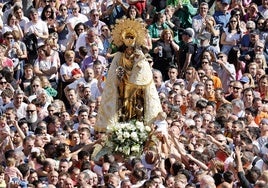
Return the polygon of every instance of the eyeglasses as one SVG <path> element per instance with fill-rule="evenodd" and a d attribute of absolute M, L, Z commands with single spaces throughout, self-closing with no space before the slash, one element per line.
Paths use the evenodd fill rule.
<path fill-rule="evenodd" d="M 234 86 L 233 85 L 233 89 L 239 90 L 242 89 L 242 88 Z"/>
<path fill-rule="evenodd" d="M 14 39 L 13 37 L 5 37 L 9 40 Z"/>
<path fill-rule="evenodd" d="M 261 25 L 265 24 L 263 23 L 265 22 L 259 22 L 256 24 Z"/>
<path fill-rule="evenodd" d="M 0 82 L 1 85 L 6 84 L 8 83 L 6 82 Z"/>
<path fill-rule="evenodd" d="M 68 9 L 60 9 L 60 11 L 66 11 Z"/>
<path fill-rule="evenodd" d="M 240 13 L 237 13 L 234 15 L 239 16 L 240 16 Z"/>
<path fill-rule="evenodd" d="M 37 110 L 26 110 L 27 113 L 32 113 L 36 111 Z"/>
<path fill-rule="evenodd" d="M 41 85 L 32 85 L 32 87 L 39 87 Z"/>

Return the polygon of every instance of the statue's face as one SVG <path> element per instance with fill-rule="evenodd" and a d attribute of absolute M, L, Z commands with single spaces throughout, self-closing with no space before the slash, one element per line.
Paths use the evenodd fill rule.
<path fill-rule="evenodd" d="M 124 44 L 128 47 L 136 45 L 135 44 L 136 38 L 135 33 L 134 35 L 131 31 L 127 31 L 125 32 L 124 32 L 122 36 Z"/>

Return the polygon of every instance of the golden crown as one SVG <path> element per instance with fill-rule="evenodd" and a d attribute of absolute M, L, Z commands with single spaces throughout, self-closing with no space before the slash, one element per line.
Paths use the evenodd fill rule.
<path fill-rule="evenodd" d="M 147 29 L 145 28 L 145 24 L 140 20 L 122 19 L 116 21 L 117 23 L 112 27 L 112 31 L 113 43 L 117 46 L 119 47 L 123 45 L 124 43 L 123 41 L 126 36 L 129 35 L 135 37 L 135 45 L 141 46 L 145 46 L 146 44 Z"/>

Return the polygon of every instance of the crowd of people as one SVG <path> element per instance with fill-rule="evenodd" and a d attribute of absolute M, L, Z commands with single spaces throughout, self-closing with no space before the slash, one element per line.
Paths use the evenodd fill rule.
<path fill-rule="evenodd" d="M 1 5 L 0 78 L 0 151 L 1 158 L 0 175 L 0 188 L 34 187 L 79 188 L 95 187 L 126 188 L 160 188 L 164 187 L 177 188 L 240 188 L 268 188 L 268 182 L 268 41 L 268 0 L 103 0 L 3 0 Z M 117 89 L 122 98 L 119 119 L 123 121 L 127 118 L 142 117 L 131 104 L 140 105 L 139 100 L 144 101 L 138 110 L 142 111 L 144 106 L 146 113 L 156 112 L 158 104 L 151 105 L 152 101 L 160 103 L 162 110 L 150 126 L 152 130 L 140 156 L 125 156 L 118 153 L 105 153 L 99 159 L 95 159 L 97 147 L 101 147 L 106 136 L 105 129 L 98 129 L 98 117 L 106 110 L 103 122 L 109 122 L 109 108 L 101 108 L 102 104 L 112 102 Z M 121 49 L 119 38 L 113 35 L 113 26 L 121 19 L 135 20 L 146 25 L 146 32 L 135 33 L 130 29 L 126 32 L 121 33 L 127 48 Z M 140 84 L 129 84 L 128 77 L 134 76 L 130 72 L 124 73 L 135 62 L 141 62 L 135 68 L 134 79 L 142 78 L 143 83 L 150 84 L 147 88 Z M 151 97 L 150 92 L 155 90 L 154 84 L 160 100 Z M 135 38 L 142 45 L 134 47 L 131 41 Z M 140 67 L 145 67 L 146 75 L 140 74 Z M 110 69 L 117 73 L 112 76 L 108 75 Z M 125 78 L 124 82 L 117 81 L 118 77 Z M 115 61 L 120 65 L 120 67 L 112 66 Z M 118 88 L 114 87 L 113 83 L 120 83 Z M 141 97 L 146 93 L 146 101 Z M 122 57 L 117 55 L 124 50 Z M 113 107 L 113 112 L 119 110 Z"/>

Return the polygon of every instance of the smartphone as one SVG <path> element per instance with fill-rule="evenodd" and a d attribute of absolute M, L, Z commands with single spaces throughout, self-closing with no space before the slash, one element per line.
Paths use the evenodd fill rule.
<path fill-rule="evenodd" d="M 14 39 L 11 39 L 10 44 L 11 42 L 11 47 L 13 47 L 15 42 Z"/>

